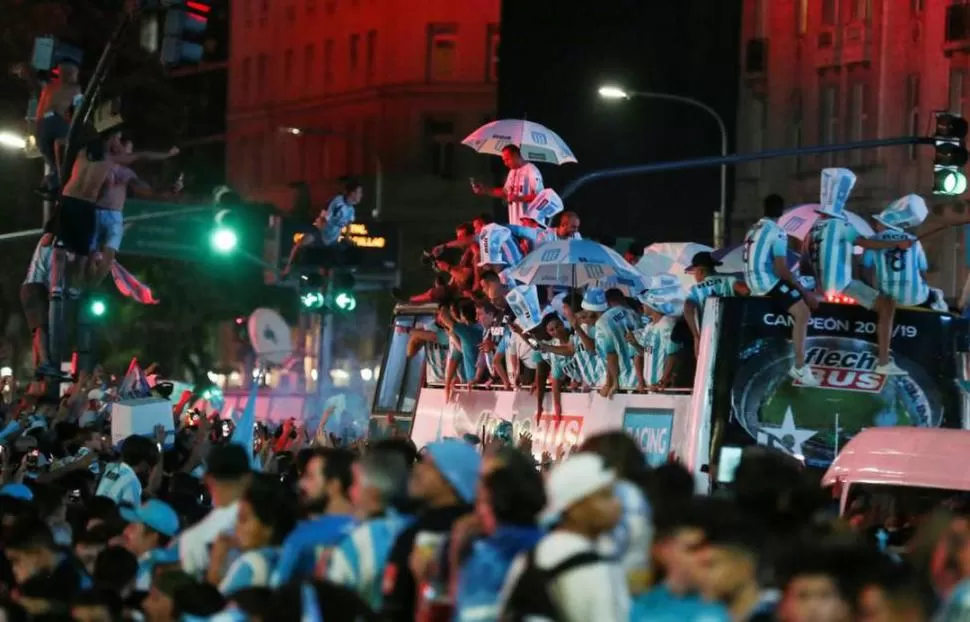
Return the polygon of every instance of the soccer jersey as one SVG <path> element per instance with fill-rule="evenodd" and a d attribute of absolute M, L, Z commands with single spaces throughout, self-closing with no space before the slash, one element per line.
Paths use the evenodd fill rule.
<path fill-rule="evenodd" d="M 766 295 L 781 280 L 774 272 L 774 261 L 776 257 L 786 257 L 788 248 L 787 236 L 783 229 L 773 220 L 768 218 L 762 218 L 747 233 L 744 241 L 743 256 L 745 281 L 753 295 Z"/>
<path fill-rule="evenodd" d="M 443 384 L 445 380 L 446 367 L 447 363 L 449 347 L 449 340 L 447 331 L 435 323 L 433 323 L 423 329 L 435 333 L 436 337 L 434 341 L 425 342 L 426 382 L 432 384 Z"/>
<path fill-rule="evenodd" d="M 840 293 L 853 281 L 852 268 L 854 242 L 860 236 L 853 226 L 846 221 L 838 218 L 820 218 L 812 226 L 808 235 L 809 245 L 809 256 L 816 279 L 816 285 L 820 291 L 828 293 Z"/>
<path fill-rule="evenodd" d="M 664 375 L 668 356 L 678 351 L 680 347 L 671 337 L 677 318 L 666 316 L 656 322 L 652 322 L 636 334 L 637 341 L 644 350 L 643 371 L 646 384 L 651 385 L 659 383 Z"/>
<path fill-rule="evenodd" d="M 503 187 L 507 197 L 522 196 L 537 194 L 543 190 L 543 178 L 538 168 L 533 163 L 525 163 L 524 165 L 514 169 L 510 169 Z M 528 203 L 519 201 L 508 201 L 508 220 L 511 225 L 521 225 L 521 218 L 527 212 Z"/>
<path fill-rule="evenodd" d="M 597 320 L 594 339 L 597 347 L 597 353 L 605 362 L 609 354 L 616 354 L 618 358 L 619 370 L 618 384 L 620 389 L 635 389 L 637 384 L 637 377 L 634 360 L 635 352 L 626 340 L 626 333 L 636 331 L 639 323 L 637 316 L 631 309 L 624 307 L 613 307 L 608 310 Z"/>
<path fill-rule="evenodd" d="M 869 249 L 864 253 L 863 263 L 868 268 L 874 268 L 876 284 L 880 291 L 890 297 L 899 304 L 906 306 L 923 304 L 929 296 L 929 288 L 924 276 L 927 266 L 925 251 L 916 237 L 904 232 L 886 230 L 876 235 L 873 239 L 885 241 L 894 241 L 913 240 L 913 245 L 907 249 L 892 248 L 878 249 Z"/>
<path fill-rule="evenodd" d="M 711 297 L 730 297 L 734 295 L 734 288 L 737 282 L 737 278 L 728 276 L 711 276 L 701 281 L 692 285 L 688 292 L 686 299 L 696 305 L 699 312 L 703 311 L 706 300 Z"/>

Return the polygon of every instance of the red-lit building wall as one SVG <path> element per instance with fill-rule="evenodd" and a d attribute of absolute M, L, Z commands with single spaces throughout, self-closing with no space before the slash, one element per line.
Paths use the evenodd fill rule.
<path fill-rule="evenodd" d="M 948 0 L 745 0 L 741 44 L 742 66 L 737 148 L 746 152 L 930 133 L 934 111 L 947 110 L 969 114 L 967 83 L 970 79 L 970 20 L 954 15 L 954 11 L 969 11 Z M 848 208 L 863 214 L 877 213 L 895 198 L 914 191 L 925 197 L 931 210 L 924 232 L 967 217 L 965 197 L 942 199 L 932 196 L 932 147 L 892 148 L 756 162 L 738 166 L 731 238 L 738 241 L 748 226 L 760 217 L 761 201 L 768 193 L 780 193 L 789 205 L 819 202 L 819 171 L 826 166 L 846 166 L 859 178 Z M 930 280 L 949 295 L 958 294 L 967 272 L 962 229 L 952 228 L 923 240 L 930 261 Z"/>
<path fill-rule="evenodd" d="M 451 232 L 457 222 L 491 206 L 470 195 L 467 177 L 489 175 L 490 159 L 460 146 L 460 139 L 494 114 L 500 0 L 235 0 L 232 15 L 228 125 L 228 175 L 231 183 L 252 196 L 298 181 L 309 182 L 314 210 L 323 206 L 336 187 L 335 179 L 347 173 L 365 174 L 365 204 L 358 209 L 358 218 L 373 209 L 375 160 L 379 156 L 385 176 L 382 218 L 421 228 L 407 238 L 416 245 L 428 243 L 435 234 Z M 332 135 L 291 135 L 279 130 L 286 127 L 314 128 Z"/>

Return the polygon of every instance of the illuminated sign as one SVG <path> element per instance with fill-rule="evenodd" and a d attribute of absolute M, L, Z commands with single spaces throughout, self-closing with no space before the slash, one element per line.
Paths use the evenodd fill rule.
<path fill-rule="evenodd" d="M 342 237 L 349 240 L 356 246 L 364 248 L 375 248 L 382 249 L 386 247 L 388 243 L 387 238 L 381 235 L 372 235 L 367 225 L 360 223 L 352 223 L 342 230 Z M 298 232 L 293 235 L 293 241 L 294 245 L 300 244 L 305 235 L 303 232 Z"/>

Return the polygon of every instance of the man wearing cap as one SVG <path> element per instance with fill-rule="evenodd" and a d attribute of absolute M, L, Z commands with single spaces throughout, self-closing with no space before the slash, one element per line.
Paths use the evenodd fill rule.
<path fill-rule="evenodd" d="M 684 316 L 693 337 L 695 356 L 698 350 L 703 309 L 707 299 L 711 297 L 731 297 L 737 295 L 747 295 L 749 289 L 735 277 L 717 274 L 716 268 L 723 263 L 715 259 L 710 252 L 702 251 L 694 255 L 690 264 L 685 271 L 693 276 L 696 282 L 688 291 L 684 307 Z"/>
<path fill-rule="evenodd" d="M 917 237 L 904 230 L 908 228 L 915 228 L 925 220 L 927 213 L 925 202 L 919 195 L 911 194 L 897 200 L 875 217 L 877 234 L 871 241 L 883 243 L 882 247 L 869 247 L 863 255 L 863 265 L 874 272 L 874 281 L 885 303 L 879 316 L 877 335 L 879 343 L 879 364 L 875 372 L 902 375 L 908 373 L 894 363 L 890 356 L 890 346 L 896 305 L 917 306 L 924 304 L 929 297 L 930 291 L 925 275 L 928 265 L 925 252 Z"/>
<path fill-rule="evenodd" d="M 893 308 L 891 300 L 860 280 L 853 278 L 853 261 L 854 245 L 871 250 L 894 249 L 905 251 L 913 242 L 907 235 L 893 239 L 862 238 L 848 220 L 843 209 L 849 193 L 855 182 L 855 175 L 847 169 L 824 169 L 823 174 L 822 206 L 817 210 L 819 218 L 813 225 L 805 241 L 812 270 L 816 278 L 817 288 L 822 295 L 843 294 L 853 299 L 864 308 L 877 310 L 879 318 L 879 328 L 877 336 L 880 360 L 875 370 L 879 374 L 896 375 L 906 373 L 889 361 L 889 346 L 891 331 Z M 827 188 L 834 185 L 836 189 Z"/>
<path fill-rule="evenodd" d="M 510 224 L 517 225 L 521 224 L 521 217 L 526 213 L 528 204 L 532 202 L 543 189 L 543 181 L 541 173 L 535 165 L 525 160 L 522 155 L 519 147 L 515 145 L 507 145 L 502 151 L 502 160 L 509 171 L 504 187 L 488 188 L 484 187 L 477 181 L 473 179 L 471 184 L 473 193 L 480 196 L 486 196 L 503 199 L 508 202 L 508 220 Z"/>
<path fill-rule="evenodd" d="M 419 582 L 427 577 L 415 576 L 414 570 L 425 572 L 444 551 L 443 546 L 455 522 L 471 510 L 476 497 L 481 458 L 476 449 L 461 440 L 447 439 L 426 445 L 421 461 L 414 466 L 409 485 L 410 496 L 424 506 L 416 521 L 399 535 L 389 555 L 383 581 L 384 599 L 382 613 L 385 619 L 393 622 L 414 620 Z M 439 578 L 447 586 L 446 577 Z"/>
<path fill-rule="evenodd" d="M 569 622 L 589 621 L 606 622 L 624 622 L 629 619 L 629 594 L 626 582 L 614 580 L 618 572 L 613 563 L 596 555 L 598 539 L 611 531 L 620 520 L 622 510 L 614 491 L 616 473 L 608 468 L 601 457 L 592 453 L 579 453 L 570 456 L 554 467 L 546 482 L 547 504 L 540 517 L 541 522 L 554 527 L 531 552 L 519 556 L 510 569 L 502 592 L 501 609 L 505 615 L 514 613 L 519 596 L 515 589 L 519 579 L 530 566 L 550 573 L 549 594 L 562 619 Z M 582 555 L 589 560 L 556 574 L 556 568 Z"/>
<path fill-rule="evenodd" d="M 151 499 L 137 508 L 121 508 L 121 516 L 128 524 L 124 532 L 125 548 L 138 559 L 138 570 L 135 582 L 135 590 L 146 591 L 150 589 L 153 570 L 157 562 L 153 555 L 157 549 L 165 549 L 178 533 L 180 527 L 178 515 L 170 505 L 158 499 Z"/>

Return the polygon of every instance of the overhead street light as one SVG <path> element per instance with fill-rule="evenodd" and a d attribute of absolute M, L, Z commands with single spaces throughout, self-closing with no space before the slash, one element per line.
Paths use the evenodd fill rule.
<path fill-rule="evenodd" d="M 601 98 L 608 100 L 629 100 L 635 98 L 656 99 L 676 102 L 702 110 L 716 121 L 720 133 L 721 143 L 721 155 L 726 157 L 728 148 L 728 137 L 725 123 L 720 114 L 708 105 L 693 98 L 667 93 L 644 91 L 629 91 L 616 85 L 603 85 L 598 89 L 598 93 Z M 725 242 L 725 230 L 727 226 L 727 165 L 723 164 L 720 168 L 720 204 L 719 209 L 715 214 L 713 237 L 714 247 L 722 247 Z"/>
<path fill-rule="evenodd" d="M 282 133 L 290 134 L 296 136 L 303 134 L 303 129 L 296 127 L 280 127 L 279 130 Z"/>
<path fill-rule="evenodd" d="M 601 98 L 612 100 L 629 99 L 630 97 L 628 92 L 620 87 L 612 85 L 604 85 L 597 90 Z"/>
<path fill-rule="evenodd" d="M 19 150 L 25 149 L 27 145 L 27 139 L 21 135 L 12 132 L 0 131 L 0 146 L 10 149 Z"/>

